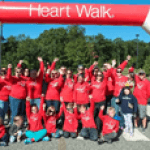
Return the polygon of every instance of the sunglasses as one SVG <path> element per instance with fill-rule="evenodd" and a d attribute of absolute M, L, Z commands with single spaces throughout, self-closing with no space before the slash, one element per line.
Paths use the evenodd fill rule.
<path fill-rule="evenodd" d="M 145 75 L 145 73 L 139 73 L 140 77 L 141 76 Z"/>
<path fill-rule="evenodd" d="M 48 113 L 55 113 L 55 111 L 53 111 L 49 110 Z"/>
<path fill-rule="evenodd" d="M 18 73 L 22 73 L 20 72 L 15 72 Z"/>
<path fill-rule="evenodd" d="M 98 77 L 102 77 L 104 75 L 97 75 Z"/>
<path fill-rule="evenodd" d="M 122 73 L 122 71 L 117 70 L 117 73 Z"/>
<path fill-rule="evenodd" d="M 74 109 L 70 108 L 67 108 L 68 112 L 70 109 L 70 111 Z"/>

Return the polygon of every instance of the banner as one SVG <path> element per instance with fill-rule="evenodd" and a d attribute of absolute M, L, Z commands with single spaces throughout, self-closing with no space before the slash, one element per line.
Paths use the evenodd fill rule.
<path fill-rule="evenodd" d="M 57 3 L 37 3 L 11 2 L 0 2 L 0 21 L 3 23 L 29 23 L 56 24 L 74 24 L 95 25 L 113 25 L 134 26 L 142 26 L 150 35 L 150 5 L 132 5 L 110 4 L 79 4 Z"/>

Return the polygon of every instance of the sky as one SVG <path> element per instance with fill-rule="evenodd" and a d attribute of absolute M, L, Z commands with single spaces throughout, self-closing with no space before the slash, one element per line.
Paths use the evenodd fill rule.
<path fill-rule="evenodd" d="M 121 38 L 126 41 L 127 40 L 131 40 L 136 38 L 135 34 L 140 34 L 139 39 L 144 41 L 146 42 L 150 42 L 150 35 L 144 31 L 141 27 L 137 27 L 121 26 L 107 26 L 89 25 L 80 25 L 86 29 L 86 35 L 92 35 L 103 34 L 105 38 L 111 39 L 113 40 L 118 37 Z M 4 24 L 3 29 L 3 34 L 4 38 L 7 38 L 12 35 L 15 36 L 19 35 L 20 34 L 25 34 L 25 35 L 30 37 L 31 38 L 37 38 L 44 30 L 48 30 L 52 28 L 57 28 L 62 27 L 66 28 L 68 26 L 66 25 L 59 25 L 51 24 L 47 25 L 41 24 Z M 45 2 L 54 3 L 52 2 L 59 3 L 79 3 L 98 4 L 138 4 L 150 5 L 150 0 L 73 0 L 75 1 L 67 0 L 23 0 L 11 0 L 14 2 Z M 9 0 L 4 0 L 7 1 L 11 1 Z"/>

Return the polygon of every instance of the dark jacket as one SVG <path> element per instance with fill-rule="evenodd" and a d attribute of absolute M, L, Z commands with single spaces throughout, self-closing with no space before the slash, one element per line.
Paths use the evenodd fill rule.
<path fill-rule="evenodd" d="M 124 93 L 124 89 L 123 89 L 120 94 L 119 96 L 120 104 L 121 109 L 124 114 L 131 113 L 136 113 L 137 111 L 137 99 L 132 95 L 134 94 L 125 95 Z M 129 102 L 132 106 L 133 104 L 133 109 L 129 107 Z"/>

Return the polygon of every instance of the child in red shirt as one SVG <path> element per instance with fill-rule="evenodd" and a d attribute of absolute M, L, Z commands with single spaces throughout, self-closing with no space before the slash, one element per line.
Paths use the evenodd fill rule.
<path fill-rule="evenodd" d="M 91 104 L 90 108 L 86 108 L 86 106 L 84 104 L 79 107 L 79 109 L 80 115 L 78 115 L 78 119 L 81 120 L 82 124 L 82 129 L 80 135 L 85 138 L 89 138 L 90 140 L 95 141 L 98 139 L 98 133 L 96 125 L 94 121 L 94 104 L 93 100 L 91 100 Z"/>
<path fill-rule="evenodd" d="M 26 144 L 31 144 L 33 142 L 37 142 L 42 139 L 46 135 L 47 131 L 46 129 L 43 129 L 42 121 L 43 107 L 44 98 L 44 94 L 42 94 L 40 108 L 38 112 L 38 106 L 34 105 L 36 104 L 30 106 L 30 99 L 28 96 L 26 99 L 26 112 L 27 118 L 29 122 L 29 127 L 25 134 L 28 138 L 23 142 Z"/>
<path fill-rule="evenodd" d="M 50 141 L 50 137 L 59 138 L 61 136 L 62 132 L 61 130 L 57 129 L 56 128 L 56 122 L 60 117 L 61 114 L 63 110 L 64 109 L 60 108 L 60 112 L 57 114 L 56 115 L 56 110 L 54 106 L 50 106 L 47 108 L 47 112 L 46 109 L 46 104 L 44 104 L 43 107 L 43 116 L 45 127 L 47 130 L 47 134 L 43 139 L 43 141 Z"/>
<path fill-rule="evenodd" d="M 77 118 L 78 117 L 77 114 L 77 109 L 76 104 L 70 103 L 68 103 L 65 107 L 65 103 L 63 102 L 62 101 L 62 106 L 64 111 L 65 119 L 63 129 L 64 133 L 64 137 L 67 138 L 69 138 L 69 136 L 73 138 L 76 138 L 77 136 L 78 121 Z"/>
<path fill-rule="evenodd" d="M 7 146 L 7 136 L 6 132 L 5 127 L 3 124 L 3 120 L 0 116 L 0 146 Z"/>
<path fill-rule="evenodd" d="M 99 114 L 99 118 L 102 120 L 103 124 L 102 132 L 102 136 L 99 140 L 98 138 L 98 144 L 102 144 L 105 141 L 107 141 L 107 143 L 112 143 L 112 139 L 116 138 L 117 137 L 117 133 L 119 129 L 119 121 L 114 119 L 115 113 L 115 108 L 111 107 L 108 109 L 108 113 L 107 115 L 103 115 L 103 111 L 105 107 L 103 106 L 101 106 L 101 109 Z"/>

